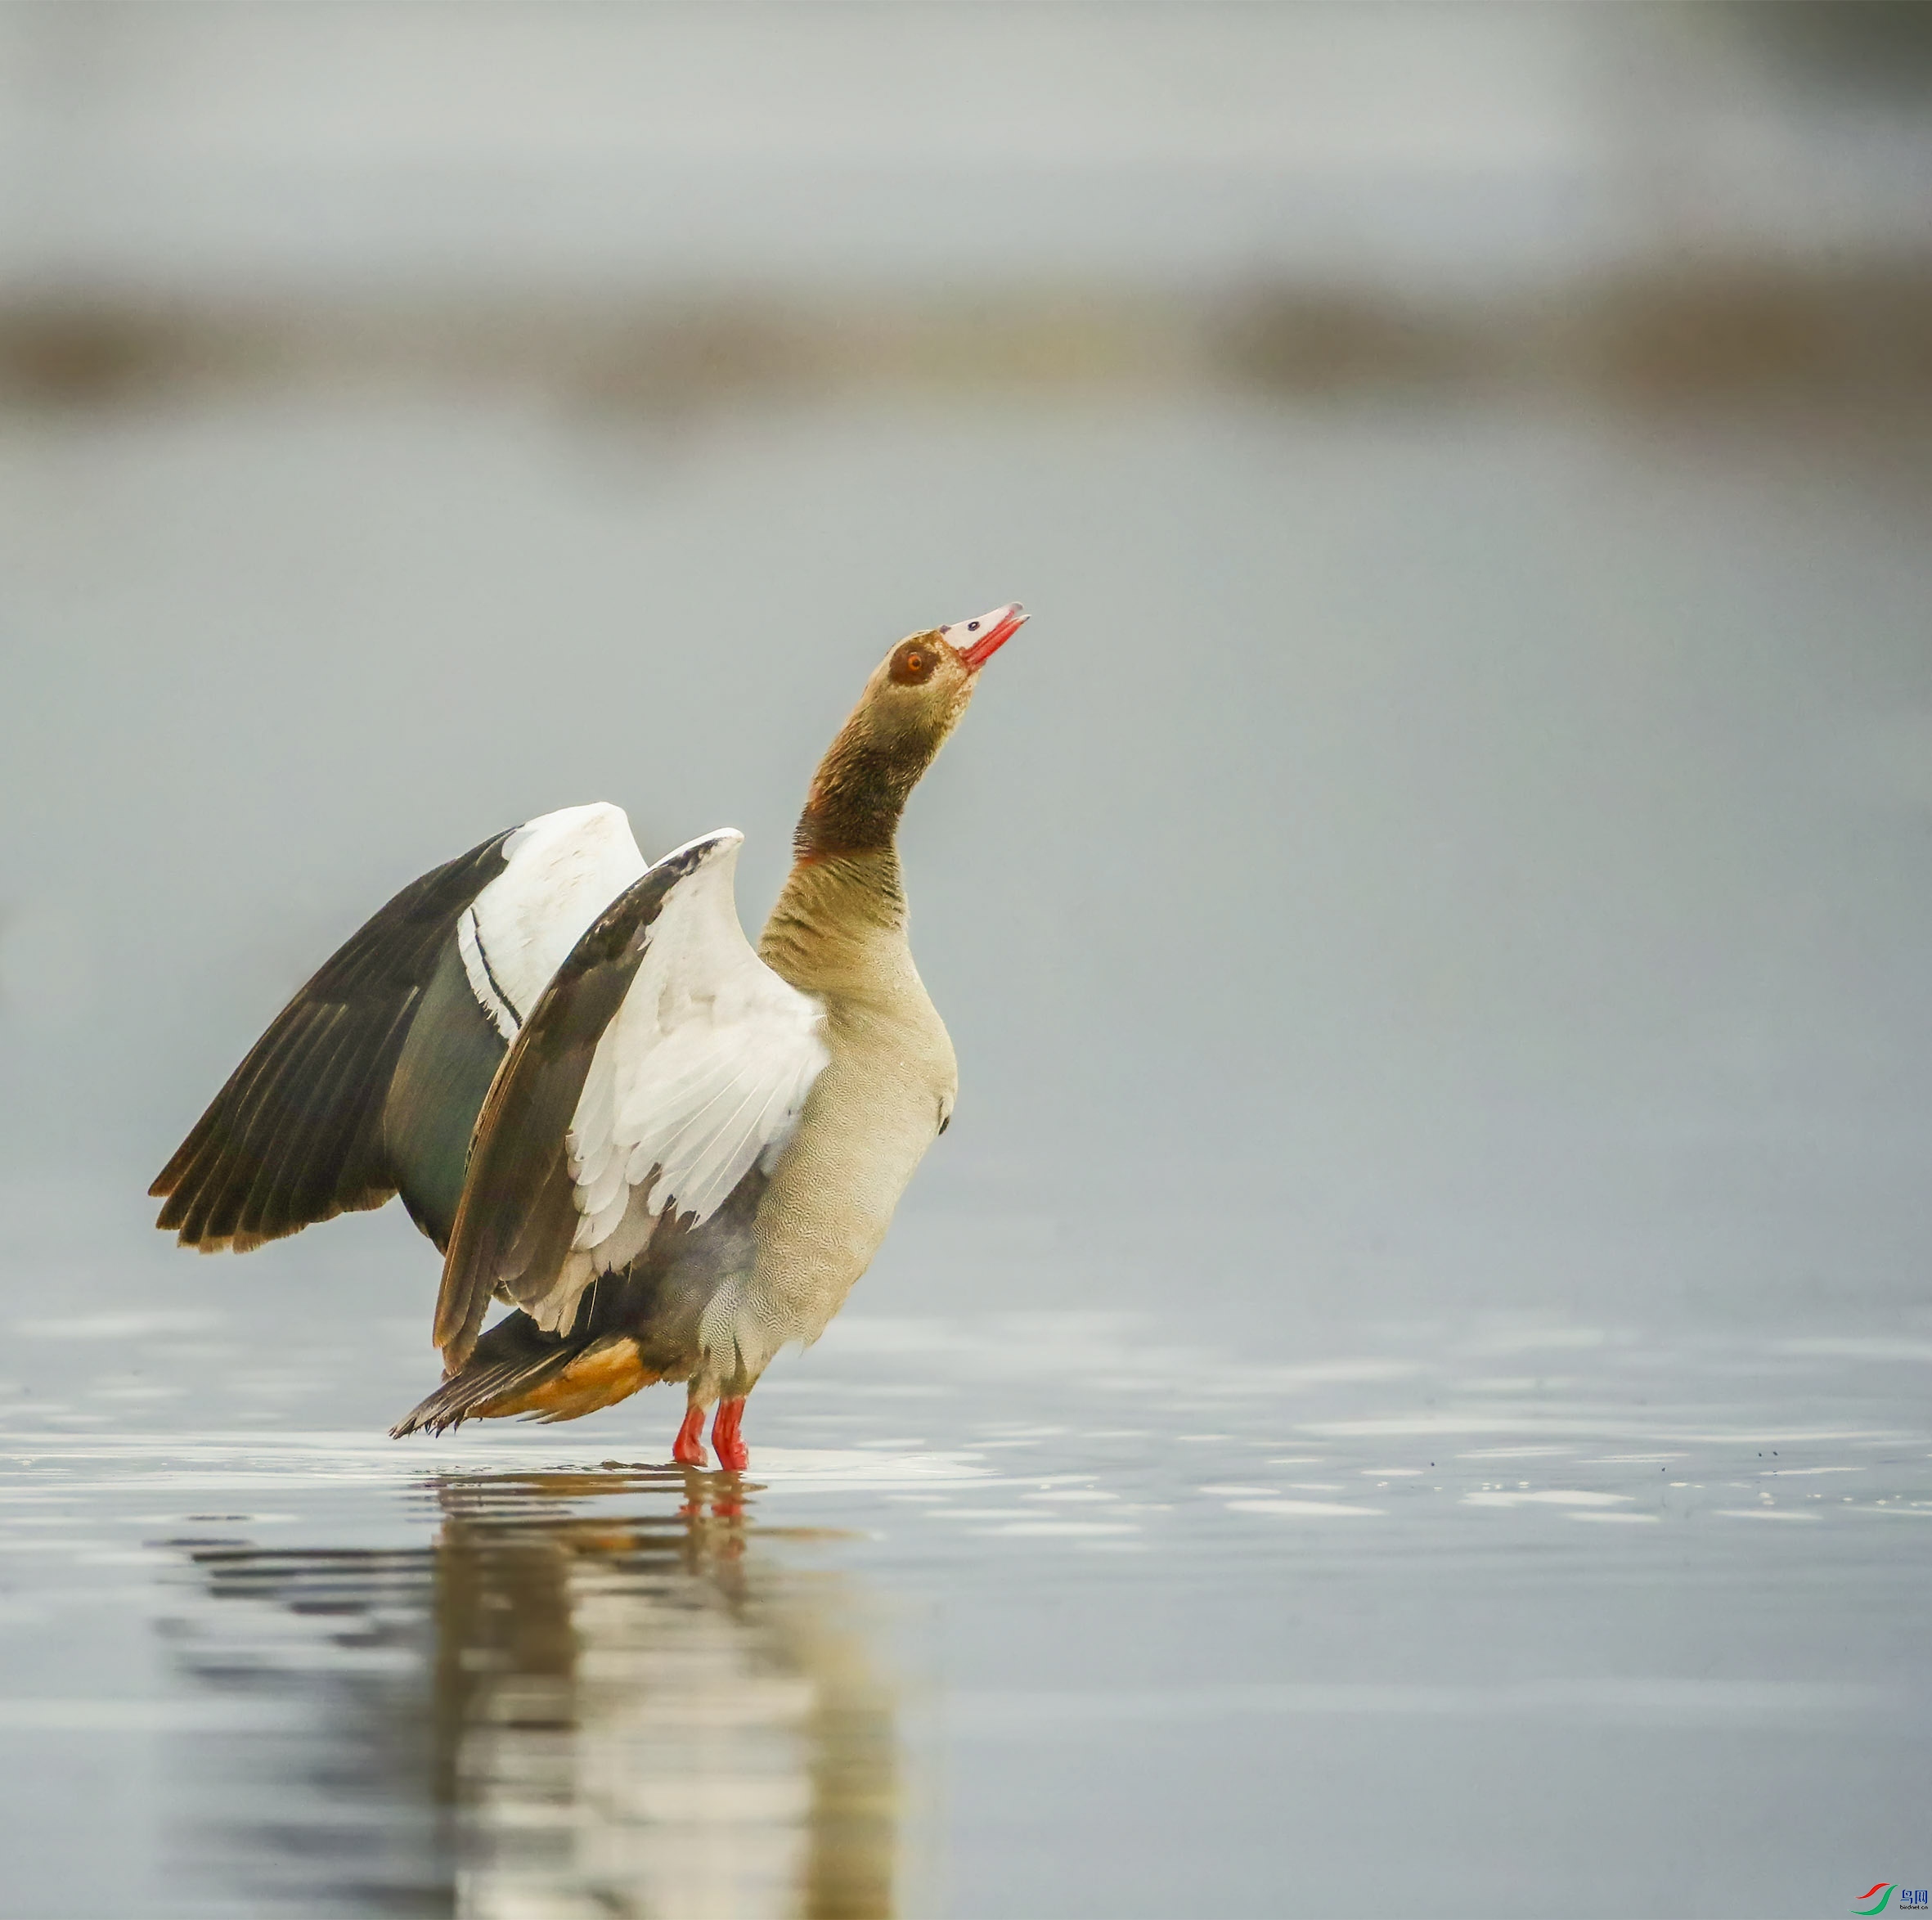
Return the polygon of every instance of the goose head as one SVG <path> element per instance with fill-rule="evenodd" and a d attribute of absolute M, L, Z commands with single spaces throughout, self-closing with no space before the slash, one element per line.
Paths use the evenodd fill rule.
<path fill-rule="evenodd" d="M 1027 615 L 1016 602 L 969 620 L 912 635 L 898 644 L 872 673 L 857 704 L 820 765 L 795 835 L 795 852 L 802 862 L 891 848 L 899 820 L 910 793 L 964 714 L 986 661 L 1023 625 Z"/>

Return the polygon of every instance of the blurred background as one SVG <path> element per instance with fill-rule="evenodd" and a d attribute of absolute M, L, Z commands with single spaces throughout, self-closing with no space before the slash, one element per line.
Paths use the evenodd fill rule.
<path fill-rule="evenodd" d="M 910 1203 L 977 1290 L 1214 1289 L 1313 1302 L 1644 1296 L 1916 1302 L 1932 1232 L 1932 548 L 1925 537 L 1932 334 L 1932 18 L 1922 7 L 106 7 L 68 2 L 0 12 L 0 625 L 9 666 L 0 945 L 12 1175 L 133 1222 L 144 1180 L 293 985 L 402 880 L 532 812 L 600 797 L 627 807 L 649 852 L 720 823 L 745 829 L 744 915 L 762 914 L 808 772 L 872 663 L 902 633 L 1018 596 L 1036 614 L 914 808 L 906 836 L 920 959 L 966 1063 L 959 1120 Z"/>
<path fill-rule="evenodd" d="M 405 880 L 532 813 L 598 798 L 622 804 L 650 855 L 719 825 L 746 830 L 740 907 L 754 929 L 780 884 L 806 781 L 869 669 L 900 636 L 1019 598 L 1033 613 L 912 807 L 903 839 L 919 960 L 962 1058 L 960 1101 L 853 1314 L 1143 1311 L 1275 1359 L 1331 1351 L 1343 1323 L 1436 1327 L 1468 1315 L 1789 1330 L 1840 1341 L 1932 1333 L 1932 9 L 1922 5 L 198 5 L 60 3 L 0 8 L 0 1271 L 16 1324 L 88 1308 L 249 1316 L 249 1351 L 282 1351 L 248 1417 L 384 1425 L 416 1393 L 435 1266 L 398 1208 L 231 1262 L 190 1263 L 151 1231 L 145 1185 L 285 996 Z M 824 1639 L 774 1573 L 744 1661 Z M 1090 1910 L 1178 1897 L 1140 1860 Z M 1032 1912 L 1062 1867 L 964 1910 Z M 1211 1823 L 1165 1861 L 1224 1857 Z M 1469 1910 L 1532 1910 L 1507 1877 Z M 375 1325 L 394 1364 L 344 1357 Z M 652 1598 L 617 1637 L 657 1632 Z"/>

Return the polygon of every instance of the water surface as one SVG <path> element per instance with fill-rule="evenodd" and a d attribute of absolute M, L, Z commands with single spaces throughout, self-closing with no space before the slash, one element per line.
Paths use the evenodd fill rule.
<path fill-rule="evenodd" d="M 1551 1880 L 1592 1865 L 1568 1903 L 1588 1913 L 1815 1910 L 1921 1833 L 1927 1670 L 1918 1627 L 1932 1555 L 1932 1432 L 1922 1414 L 1932 1340 L 1723 1333 L 1550 1321 L 1359 1326 L 1323 1351 L 1234 1355 L 1145 1316 L 1065 1314 L 937 1320 L 855 1314 L 759 1392 L 753 1471 L 741 1482 L 663 1464 L 676 1404 L 651 1393 L 590 1429 L 479 1431 L 410 1446 L 362 1431 L 250 1424 L 254 1378 L 211 1317 L 148 1334 L 187 1392 L 142 1387 L 107 1365 L 128 1319 L 77 1315 L 29 1332 L 38 1386 L 9 1412 L 0 1511 L 7 1589 L 9 1913 L 30 1913 L 1140 1914 L 1324 1913 L 1359 1910 L 1365 1859 L 1380 1899 L 1468 1914 L 1545 1912 Z M 422 1366 L 401 1328 L 362 1363 L 375 1388 Z"/>
<path fill-rule="evenodd" d="M 1733 424 L 1674 430 L 1529 410 L 1301 410 L 1153 398 L 1099 417 L 1024 401 L 782 411 L 689 431 L 375 391 L 17 419 L 0 443 L 0 613 L 11 644 L 0 1127 L 0 1911 L 13 1920 L 398 1913 L 1076 1917 L 1838 1912 L 1873 1880 L 1926 1880 L 1928 1473 L 1932 721 L 1922 474 L 1903 452 Z M 676 1396 L 656 1392 L 584 1423 L 392 1444 L 382 1433 L 429 1385 L 434 1258 L 393 1208 L 235 1261 L 195 1261 L 150 1231 L 145 1183 L 282 999 L 355 922 L 408 876 L 540 807 L 615 798 L 654 849 L 726 823 L 745 828 L 747 917 L 775 885 L 804 780 L 866 670 L 901 632 L 1018 596 L 1036 610 L 914 803 L 905 839 L 918 954 L 964 1061 L 960 1108 L 845 1319 L 759 1387 L 742 1485 L 667 1468 Z"/>

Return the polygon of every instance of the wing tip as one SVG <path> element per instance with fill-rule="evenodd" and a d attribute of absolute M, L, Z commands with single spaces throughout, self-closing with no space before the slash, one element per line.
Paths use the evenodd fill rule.
<path fill-rule="evenodd" d="M 440 1417 L 426 1401 L 389 1431 L 389 1437 L 398 1441 L 421 1432 L 434 1437 L 460 1426 L 467 1416 L 467 1410 L 459 1410 L 449 1414 L 447 1418 Z"/>
<path fill-rule="evenodd" d="M 475 1382 L 453 1373 L 447 1375 L 389 1432 L 390 1438 L 401 1439 L 420 1432 L 436 1436 L 461 1425 L 464 1420 L 477 1412 L 483 1396 L 477 1394 Z"/>
<path fill-rule="evenodd" d="M 468 1311 L 460 1313 L 455 1311 L 455 1294 L 447 1286 L 439 1295 L 433 1327 L 432 1342 L 441 1356 L 446 1378 L 452 1377 L 471 1359 L 490 1296 L 487 1293 L 474 1316 Z"/>
<path fill-rule="evenodd" d="M 218 1228 L 206 1217 L 194 1219 L 195 1193 L 171 1192 L 163 1194 L 151 1188 L 149 1198 L 163 1197 L 165 1202 L 154 1223 L 158 1230 L 174 1233 L 177 1247 L 205 1254 L 245 1253 L 348 1212 L 377 1209 L 395 1195 L 396 1189 L 380 1185 L 363 1187 L 348 1194 L 334 1194 L 319 1206 L 286 1212 L 248 1226 L 239 1222 Z"/>

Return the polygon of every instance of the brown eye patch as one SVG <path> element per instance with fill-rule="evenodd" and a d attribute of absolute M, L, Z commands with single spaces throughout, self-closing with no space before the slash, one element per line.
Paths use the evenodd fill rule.
<path fill-rule="evenodd" d="M 925 641 L 908 641 L 892 654 L 888 676 L 894 685 L 919 686 L 929 679 L 937 663 L 937 650 L 935 645 Z"/>

